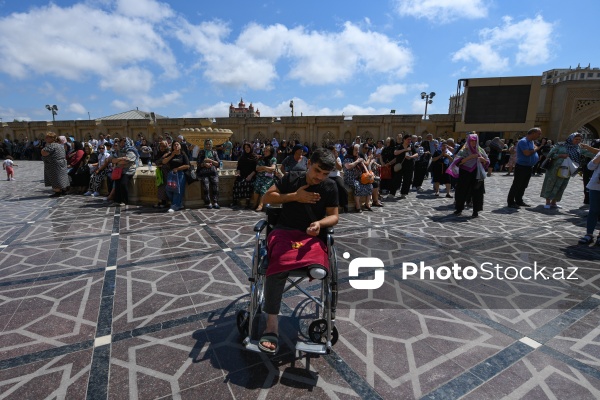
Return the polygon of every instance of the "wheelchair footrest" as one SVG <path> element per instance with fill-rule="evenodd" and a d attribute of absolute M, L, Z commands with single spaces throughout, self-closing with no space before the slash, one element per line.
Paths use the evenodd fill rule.
<path fill-rule="evenodd" d="M 262 352 L 258 346 L 259 342 L 258 340 L 244 340 L 243 344 L 246 350 L 247 350 L 260 353 Z"/>
<path fill-rule="evenodd" d="M 327 354 L 327 346 L 324 344 L 320 344 L 303 342 L 299 341 L 296 345 L 296 349 L 297 351 L 301 351 L 306 353 L 319 354 Z"/>

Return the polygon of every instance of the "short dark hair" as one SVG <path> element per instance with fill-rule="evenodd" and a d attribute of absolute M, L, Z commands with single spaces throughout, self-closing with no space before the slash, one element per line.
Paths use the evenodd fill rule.
<path fill-rule="evenodd" d="M 318 148 L 312 153 L 310 158 L 311 164 L 318 165 L 322 169 L 326 171 L 330 171 L 334 169 L 336 161 L 334 155 L 330 150 L 323 148 Z"/>

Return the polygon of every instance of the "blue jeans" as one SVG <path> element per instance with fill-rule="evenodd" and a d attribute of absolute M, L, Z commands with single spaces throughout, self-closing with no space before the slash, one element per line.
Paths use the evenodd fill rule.
<path fill-rule="evenodd" d="M 589 190 L 589 212 L 587 218 L 587 222 L 586 226 L 587 230 L 587 234 L 593 235 L 593 233 L 597 224 L 600 213 L 600 191 L 596 190 Z"/>
<path fill-rule="evenodd" d="M 177 171 L 177 178 L 179 186 L 179 193 L 172 192 L 168 191 L 166 192 L 169 199 L 171 203 L 171 209 L 178 210 L 182 208 L 182 204 L 185 193 L 186 184 L 185 175 L 183 171 Z"/>

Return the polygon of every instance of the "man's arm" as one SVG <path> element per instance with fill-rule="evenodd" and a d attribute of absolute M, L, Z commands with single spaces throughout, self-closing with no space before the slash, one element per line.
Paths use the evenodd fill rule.
<path fill-rule="evenodd" d="M 267 191 L 264 196 L 263 201 L 264 203 L 275 204 L 282 204 L 291 202 L 295 201 L 303 203 L 313 204 L 320 200 L 320 193 L 308 192 L 305 189 L 309 187 L 309 185 L 305 185 L 301 187 L 295 192 L 282 194 L 274 183 Z"/>
<path fill-rule="evenodd" d="M 523 154 L 526 156 L 530 156 L 535 153 L 541 148 L 537 146 L 533 142 L 533 146 L 534 147 L 532 150 L 528 149 L 522 149 Z"/>

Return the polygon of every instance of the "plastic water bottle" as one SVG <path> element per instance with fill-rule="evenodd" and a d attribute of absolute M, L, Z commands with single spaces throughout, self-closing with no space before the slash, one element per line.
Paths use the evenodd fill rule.
<path fill-rule="evenodd" d="M 223 167 L 223 161 L 219 161 L 219 169 L 221 169 L 222 171 Z"/>
<path fill-rule="evenodd" d="M 148 170 L 148 171 L 152 171 L 152 163 L 151 159 L 148 159 L 148 164 L 147 162 Z"/>

